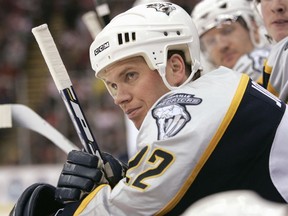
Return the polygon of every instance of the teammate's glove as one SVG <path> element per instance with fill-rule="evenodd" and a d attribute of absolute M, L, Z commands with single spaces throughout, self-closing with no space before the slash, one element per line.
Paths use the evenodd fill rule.
<path fill-rule="evenodd" d="M 68 155 L 67 162 L 65 163 L 57 185 L 55 196 L 57 200 L 64 202 L 71 201 L 77 201 L 83 198 L 94 189 L 98 186 L 102 184 L 108 184 L 113 187 L 124 177 L 127 169 L 126 165 L 120 161 L 116 159 L 111 155 L 107 153 L 102 153 L 103 157 L 106 162 L 104 165 L 102 162 L 97 156 L 81 151 L 72 150 Z"/>
<path fill-rule="evenodd" d="M 51 185 L 43 183 L 35 183 L 27 188 L 21 195 L 17 201 L 17 202 L 11 211 L 9 215 L 10 216 L 37 216 L 41 215 L 42 216 L 55 215 L 56 212 L 60 209 L 64 207 L 61 203 L 56 201 L 54 195 L 55 197 L 55 187 Z"/>

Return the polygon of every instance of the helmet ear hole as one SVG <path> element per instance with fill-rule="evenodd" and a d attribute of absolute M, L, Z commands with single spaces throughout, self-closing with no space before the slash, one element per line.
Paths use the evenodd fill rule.
<path fill-rule="evenodd" d="M 220 8 L 225 9 L 227 8 L 227 3 L 224 3 L 224 4 L 220 6 Z"/>

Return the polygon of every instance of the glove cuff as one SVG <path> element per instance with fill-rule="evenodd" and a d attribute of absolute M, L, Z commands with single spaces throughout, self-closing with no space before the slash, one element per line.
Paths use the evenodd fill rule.
<path fill-rule="evenodd" d="M 39 183 L 35 183 L 27 188 L 22 194 L 19 198 L 17 202 L 14 207 L 10 213 L 10 216 L 20 216 L 27 215 L 32 216 L 39 215 L 43 215 L 43 216 L 52 214 L 56 212 L 60 209 L 63 208 L 63 205 L 54 199 L 55 191 L 56 188 L 54 186 L 44 183 L 43 184 Z"/>

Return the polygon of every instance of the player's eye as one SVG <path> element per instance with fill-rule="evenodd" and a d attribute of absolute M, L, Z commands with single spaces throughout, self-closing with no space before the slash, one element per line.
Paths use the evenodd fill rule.
<path fill-rule="evenodd" d="M 138 75 L 138 73 L 134 72 L 128 72 L 126 75 L 126 80 L 128 81 L 132 81 L 136 79 L 137 79 Z"/>
<path fill-rule="evenodd" d="M 209 46 L 214 46 L 216 44 L 216 40 L 215 37 L 210 37 L 212 38 L 208 38 L 205 42 L 206 45 Z"/>
<path fill-rule="evenodd" d="M 224 25 L 226 26 L 221 29 L 221 34 L 223 35 L 227 35 L 231 34 L 234 30 L 235 28 L 233 26 L 229 25 Z"/>

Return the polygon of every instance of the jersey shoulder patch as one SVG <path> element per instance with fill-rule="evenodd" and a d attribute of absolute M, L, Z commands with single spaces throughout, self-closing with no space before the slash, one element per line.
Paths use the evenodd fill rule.
<path fill-rule="evenodd" d="M 176 93 L 174 94 L 170 94 L 160 100 L 152 110 L 152 115 L 156 122 L 158 129 L 158 140 L 162 140 L 171 137 L 175 136 L 191 119 L 191 117 L 186 107 L 188 105 L 199 105 L 203 99 L 195 97 L 195 95 L 184 93 Z"/>

